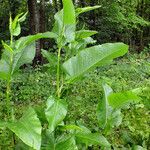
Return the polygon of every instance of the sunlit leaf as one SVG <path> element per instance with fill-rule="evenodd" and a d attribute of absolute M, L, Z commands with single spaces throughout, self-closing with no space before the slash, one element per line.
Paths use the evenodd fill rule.
<path fill-rule="evenodd" d="M 140 98 L 135 94 L 131 91 L 124 91 L 126 92 L 113 93 L 109 95 L 108 99 L 109 103 L 113 108 L 117 109 L 121 108 L 130 103 L 137 102 L 141 101 L 140 100 Z"/>
<path fill-rule="evenodd" d="M 70 42 L 74 40 L 75 38 L 75 33 L 76 25 L 75 27 L 76 21 L 75 10 L 74 6 L 72 2 L 72 0 L 63 0 L 63 19 L 64 31 L 64 35 L 66 39 L 66 42 Z"/>
<path fill-rule="evenodd" d="M 63 19 L 64 25 L 66 25 L 75 24 L 76 22 L 75 11 L 74 6 L 72 2 L 72 0 L 62 0 L 63 2 Z"/>
<path fill-rule="evenodd" d="M 36 114 L 34 110 L 31 108 L 29 108 L 25 113 L 21 119 L 20 120 L 8 123 L 7 122 L 7 127 L 12 131 L 26 144 L 34 149 L 39 150 L 40 150 L 41 142 L 41 133 L 42 129 L 39 119 L 38 119 Z"/>
<path fill-rule="evenodd" d="M 81 132 L 76 134 L 77 142 L 80 143 L 84 143 L 88 146 L 93 145 L 98 145 L 106 147 L 110 147 L 110 145 L 106 138 L 100 134 L 98 133 L 85 133 Z"/>
<path fill-rule="evenodd" d="M 128 51 L 128 47 L 126 44 L 120 43 L 108 43 L 100 45 L 99 45 L 84 49 L 81 51 L 75 56 L 71 58 L 65 62 L 64 61 L 63 67 L 67 74 L 66 80 L 68 81 L 66 82 L 72 82 L 80 78 L 83 74 L 96 67 L 97 66 L 102 66 L 113 60 L 113 59 L 123 55 Z"/>
<path fill-rule="evenodd" d="M 60 36 L 61 32 L 62 34 L 63 26 L 63 11 L 62 10 L 58 12 L 54 15 L 54 17 L 55 21 L 54 26 L 52 30 L 52 32 L 53 32 L 58 35 Z M 58 36 L 58 38 L 59 38 L 59 37 Z"/>
<path fill-rule="evenodd" d="M 18 36 L 21 32 L 21 27 L 19 23 L 17 23 L 15 29 L 13 31 L 13 36 Z"/>
<path fill-rule="evenodd" d="M 44 38 L 57 38 L 57 35 L 55 33 L 51 32 L 47 32 L 43 33 L 39 33 L 35 35 L 31 35 L 24 37 L 22 37 L 15 42 L 15 48 L 20 51 L 21 50 L 26 47 L 26 46 L 31 44 L 33 42 L 39 39 Z"/>
<path fill-rule="evenodd" d="M 35 35 L 25 36 L 27 37 L 22 37 L 16 41 L 15 40 L 13 50 L 10 46 L 3 42 L 3 45 L 6 50 L 2 53 L 2 56 L 0 62 L 0 78 L 4 80 L 8 80 L 10 76 L 14 77 L 13 76 L 18 70 L 22 65 L 29 63 L 31 63 L 34 58 L 35 54 L 35 49 L 36 49 L 35 45 L 35 41 L 42 38 L 55 38 L 58 36 L 54 33 L 50 32 L 47 32 L 43 33 L 39 33 Z"/>
<path fill-rule="evenodd" d="M 58 99 L 58 100 L 51 96 L 47 101 L 47 107 L 45 111 L 45 112 L 47 119 L 47 120 L 49 124 L 48 128 L 50 132 L 53 132 L 58 125 L 62 122 L 65 117 L 67 113 L 67 105 L 65 101 L 65 100 Z"/>
<path fill-rule="evenodd" d="M 13 60 L 12 70 L 12 74 L 13 74 L 17 71 L 18 71 L 19 68 L 23 65 L 29 63 L 31 63 L 35 56 L 35 50 L 36 52 L 35 47 L 35 43 L 31 44 L 27 46 L 23 49 L 21 51 L 17 51 L 14 55 Z"/>
<path fill-rule="evenodd" d="M 75 31 L 76 27 L 75 24 L 70 24 L 72 25 L 66 25 L 65 28 L 64 36 L 66 40 L 66 42 L 71 42 L 75 40 Z"/>
<path fill-rule="evenodd" d="M 62 136 L 61 139 L 60 137 L 56 144 L 56 148 L 54 149 L 59 150 L 78 150 L 78 148 L 77 148 L 75 140 L 73 136 L 68 136 L 70 135 L 66 136 Z"/>
<path fill-rule="evenodd" d="M 1 59 L 0 62 L 0 78 L 4 80 L 7 80 L 10 76 L 10 65 L 7 63 L 8 62 L 3 59 Z"/>
<path fill-rule="evenodd" d="M 111 108 L 110 107 L 108 101 L 108 96 L 112 93 L 112 89 L 106 84 L 103 84 L 104 95 L 103 99 L 100 100 L 97 108 L 97 114 L 98 122 L 100 127 L 103 128 L 106 126 L 108 120 L 109 114 L 108 114 Z"/>

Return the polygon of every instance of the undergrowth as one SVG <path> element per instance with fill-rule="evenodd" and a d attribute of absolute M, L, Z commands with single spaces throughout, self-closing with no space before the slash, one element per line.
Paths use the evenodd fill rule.
<path fill-rule="evenodd" d="M 112 131 L 108 138 L 111 142 L 116 148 L 121 149 L 129 148 L 134 145 L 140 145 L 148 149 L 150 148 L 149 143 L 150 119 L 149 114 L 150 102 L 150 61 L 146 55 L 138 55 L 128 55 L 124 58 L 115 62 L 111 65 L 101 68 L 97 68 L 97 70 L 89 74 L 87 74 L 85 80 L 79 82 L 70 87 L 68 87 L 67 91 L 63 91 L 63 94 L 69 104 L 69 113 L 65 121 L 72 124 L 74 120 L 78 120 L 84 124 L 88 127 L 93 131 L 98 131 L 98 124 L 95 113 L 96 113 L 96 107 L 98 102 L 102 97 L 102 89 L 101 85 L 104 81 L 110 85 L 115 91 L 121 91 L 133 89 L 143 87 L 149 87 L 140 94 L 142 102 L 131 107 L 126 107 L 123 111 L 123 122 L 121 126 Z M 56 84 L 54 81 L 54 76 L 48 72 L 45 72 L 45 68 L 40 66 L 33 68 L 29 66 L 21 72 L 19 76 L 15 80 L 13 84 L 12 89 L 13 93 L 12 98 L 15 104 L 14 104 L 18 117 L 19 117 L 23 110 L 25 110 L 27 105 L 36 106 L 43 105 L 43 102 L 45 102 L 49 95 L 54 94 L 55 90 L 54 88 Z M 5 87 L 4 82 L 0 82 L 0 112 L 4 112 L 2 99 L 6 98 L 5 97 Z M 4 143 L 1 139 L 4 139 L 6 133 L 0 134 L 0 145 Z M 6 146 L 10 141 L 7 139 L 5 139 Z M 93 147 L 93 149 L 97 150 L 99 147 Z M 0 115 L 1 118 L 5 116 Z"/>

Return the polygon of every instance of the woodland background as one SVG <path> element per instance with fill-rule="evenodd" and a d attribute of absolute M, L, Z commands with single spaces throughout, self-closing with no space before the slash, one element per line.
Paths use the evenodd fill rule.
<path fill-rule="evenodd" d="M 80 17 L 80 23 L 78 26 L 89 29 L 98 31 L 98 33 L 95 38 L 96 38 L 98 43 L 113 42 L 121 41 L 129 45 L 130 45 L 130 51 L 132 51 L 140 53 L 144 48 L 144 47 L 148 46 L 150 39 L 150 1 L 148 0 L 74 0 L 75 7 L 83 7 L 88 6 L 101 5 L 101 8 L 84 14 Z M 28 16 L 27 20 L 23 23 L 22 34 L 21 36 L 43 32 L 52 30 L 52 26 L 54 19 L 54 14 L 58 11 L 62 9 L 62 0 L 27 0 L 29 1 L 23 0 L 0 0 L 0 40 L 9 40 L 8 19 L 11 12 L 12 18 L 13 18 L 18 14 L 22 12 L 28 12 Z M 40 40 L 37 44 L 37 51 L 35 60 L 41 62 L 41 58 L 40 49 L 42 48 L 47 49 L 54 48 L 54 44 L 53 41 Z"/>

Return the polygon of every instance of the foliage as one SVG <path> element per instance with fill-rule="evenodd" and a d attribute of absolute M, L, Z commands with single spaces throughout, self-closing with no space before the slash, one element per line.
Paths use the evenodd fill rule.
<path fill-rule="evenodd" d="M 40 33 L 38 34 L 21 38 L 15 42 L 12 37 L 20 35 L 20 22 L 24 20 L 25 16 L 18 15 L 13 21 L 10 16 L 10 29 L 11 37 L 10 44 L 3 43 L 5 50 L 2 56 L 1 63 L 1 68 L 7 65 L 5 70 L 1 70 L 1 78 L 5 80 L 7 84 L 6 93 L 6 103 L 8 116 L 6 121 L 1 121 L 0 127 L 3 129 L 7 127 L 21 139 L 23 143 L 31 148 L 36 149 L 68 149 L 88 148 L 90 146 L 97 145 L 104 149 L 110 149 L 111 145 L 107 140 L 105 136 L 107 136 L 110 129 L 121 124 L 121 113 L 120 109 L 127 103 L 140 100 L 133 92 L 115 93 L 110 94 L 111 88 L 106 85 L 104 86 L 105 96 L 104 101 L 101 100 L 97 111 L 99 124 L 101 129 L 103 130 L 92 132 L 84 126 L 78 123 L 68 124 L 63 123 L 67 113 L 67 105 L 62 94 L 71 85 L 69 84 L 81 79 L 81 76 L 98 66 L 102 66 L 110 63 L 113 59 L 123 55 L 128 51 L 128 46 L 122 43 L 108 43 L 86 48 L 87 44 L 83 41 L 91 36 L 97 32 L 80 30 L 76 33 L 76 18 L 74 6 L 71 0 L 67 1 L 63 0 L 63 10 L 59 11 L 55 16 L 55 22 L 53 32 Z M 49 97 L 47 101 L 46 108 L 36 108 L 37 115 L 33 108 L 29 108 L 19 120 L 16 120 L 13 110 L 10 103 L 10 96 L 11 84 L 15 74 L 21 66 L 32 61 L 35 53 L 28 50 L 27 47 L 34 41 L 41 38 L 54 38 L 56 42 L 58 50 L 57 51 L 56 78 L 56 87 L 55 94 Z M 80 50 L 80 47 L 76 47 L 76 53 L 69 53 L 72 49 L 72 44 L 75 43 L 78 45 L 78 39 L 82 39 L 82 44 L 85 44 Z M 50 60 L 51 54 L 47 53 L 43 49 L 43 55 Z M 14 145 L 11 146 L 15 148 L 15 140 L 13 135 L 12 141 Z M 91 10 L 91 7 L 83 9 L 82 13 L 85 10 Z M 64 50 L 64 57 L 62 57 L 61 50 Z M 35 45 L 31 47 L 30 49 L 35 50 Z M 70 11 L 71 17 L 67 16 Z M 86 36 L 80 36 L 84 34 L 86 32 Z M 99 8 L 100 7 L 96 7 L 92 9 Z M 125 97 L 126 94 L 129 97 Z M 47 136 L 49 140 L 46 140 Z"/>
<path fill-rule="evenodd" d="M 6 122 L 6 127 L 7 127 L 12 131 L 26 144 L 34 149 L 39 150 L 41 146 L 41 133 L 42 129 L 39 119 L 38 119 L 36 114 L 33 108 L 29 108 L 25 113 L 20 120 L 7 123 Z"/>
<path fill-rule="evenodd" d="M 75 6 L 77 7 L 76 14 L 77 15 L 90 10 L 96 9 L 94 11 L 78 16 L 80 21 L 78 25 L 84 29 L 89 28 L 98 31 L 98 35 L 94 37 L 101 43 L 111 41 L 121 41 L 132 45 L 135 50 L 139 50 L 135 47 L 140 46 L 140 50 L 144 49 L 143 48 L 143 44 L 145 47 L 149 41 L 149 16 L 150 10 L 149 8 L 150 4 L 149 0 L 131 0 L 133 1 L 125 0 L 107 0 L 99 1 L 86 0 L 74 1 Z M 26 12 L 28 8 L 27 7 L 27 1 L 23 0 L 22 1 L 16 0 L 7 0 L 5 1 L 1 0 L 1 4 L 0 9 L 1 9 L 0 16 L 0 39 L 9 40 L 9 32 L 7 27 L 9 14 L 11 11 L 12 15 L 12 18 L 18 14 L 22 12 Z M 40 27 L 45 26 L 49 31 L 52 27 L 52 22 L 54 21 L 54 17 L 55 12 L 62 9 L 62 1 L 58 1 L 54 0 L 50 1 L 46 0 L 42 1 L 35 1 L 38 7 L 40 21 L 40 17 L 41 15 L 45 22 L 40 23 Z M 31 23 L 29 17 L 28 18 L 24 23 L 23 31 L 22 34 L 23 36 L 31 33 L 27 25 L 31 25 L 33 21 Z M 94 5 L 101 5 L 100 10 L 95 8 L 100 7 L 98 6 L 91 7 Z M 49 42 L 48 47 L 52 47 L 53 43 Z M 30 16 L 34 15 L 34 13 L 29 12 L 29 16 Z M 83 8 L 81 7 L 90 6 L 90 7 Z M 44 7 L 43 10 L 42 3 Z"/>
<path fill-rule="evenodd" d="M 6 43 L 2 41 L 3 46 L 5 51 L 3 52 L 2 57 L 0 61 L 0 78 L 4 80 L 6 80 L 7 87 L 6 88 L 6 101 L 5 105 L 7 112 L 7 120 L 11 121 L 3 124 L 2 120 L 2 125 L 7 127 L 12 131 L 25 143 L 31 147 L 35 149 L 40 149 L 41 137 L 41 126 L 39 121 L 33 109 L 29 109 L 26 113 L 19 121 L 15 121 L 15 117 L 13 113 L 13 108 L 11 105 L 11 101 L 10 97 L 11 91 L 11 84 L 13 79 L 15 75 L 18 71 L 21 66 L 28 63 L 31 63 L 35 55 L 35 43 L 34 41 L 41 38 L 46 38 L 50 37 L 54 38 L 55 34 L 49 32 L 25 37 L 21 37 L 18 41 L 14 41 L 13 36 L 18 36 L 21 32 L 20 22 L 24 21 L 26 16 L 26 14 L 20 14 L 16 16 L 14 20 L 13 21 L 10 15 L 10 19 L 9 23 L 10 37 L 10 43 L 9 45 Z M 31 121 L 34 125 L 32 130 L 30 126 L 30 125 Z M 29 137 L 28 139 L 28 135 L 32 135 Z"/>
<path fill-rule="evenodd" d="M 97 103 L 102 99 L 102 91 L 101 83 L 105 81 L 105 82 L 109 83 L 115 92 L 127 91 L 125 90 L 141 87 L 150 86 L 150 84 L 148 76 L 149 72 L 149 68 L 146 64 L 149 62 L 146 56 L 130 55 L 108 66 L 106 66 L 98 70 L 86 75 L 85 79 L 79 83 L 76 83 L 65 92 L 63 94 L 68 104 L 68 113 L 64 121 L 67 124 L 74 124 L 74 120 L 78 120 L 88 127 L 92 132 L 98 131 L 98 122 L 95 114 L 96 112 Z M 14 110 L 16 113 L 18 118 L 23 111 L 25 111 L 28 105 L 32 106 L 39 108 L 43 107 L 46 100 L 49 95 L 55 95 L 55 88 L 54 75 L 49 73 L 50 72 L 45 72 L 45 67 L 39 67 L 35 69 L 28 67 L 24 69 L 23 68 L 22 72 L 13 83 L 12 92 L 13 93 L 12 98 L 14 100 L 15 106 Z M 150 95 L 149 94 L 150 88 L 140 94 L 145 104 L 145 106 L 137 104 L 122 110 L 122 123 L 120 127 L 115 128 L 111 129 L 110 133 L 107 137 L 111 144 L 117 147 L 122 146 L 126 147 L 130 147 L 128 143 L 131 145 L 135 144 L 140 145 L 146 148 L 149 142 L 148 141 L 149 137 L 148 136 L 149 127 L 148 122 L 148 114 L 149 110 L 147 108 L 149 104 Z M 0 143 L 1 147 L 7 148 L 10 142 L 11 142 L 6 132 L 2 132 L 0 136 Z M 1 81 L 0 86 L 0 101 L 6 97 L 2 92 L 4 91 L 5 87 L 4 82 Z M 100 149 L 96 146 L 93 146 L 93 149 Z M 0 109 L 1 111 L 3 107 L 2 101 Z M 122 134 L 128 135 L 123 137 Z M 133 82 L 134 79 L 138 82 Z M 3 118 L 2 114 L 0 118 Z M 130 129 L 128 128 L 130 123 Z M 128 137 L 128 141 L 126 137 Z"/>

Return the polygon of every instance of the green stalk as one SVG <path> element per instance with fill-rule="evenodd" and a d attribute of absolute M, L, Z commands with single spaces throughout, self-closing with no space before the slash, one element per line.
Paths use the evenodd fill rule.
<path fill-rule="evenodd" d="M 10 81 L 7 81 L 6 94 L 6 100 L 7 114 L 9 119 L 10 115 L 10 111 L 11 113 L 10 108 L 11 107 L 10 100 L 10 92 L 11 90 L 10 85 Z"/>
<path fill-rule="evenodd" d="M 13 41 L 13 35 L 11 33 L 10 44 L 11 48 L 12 47 Z"/>
<path fill-rule="evenodd" d="M 10 98 L 11 88 L 11 75 L 10 75 L 7 81 L 6 90 L 6 105 L 8 118 L 9 120 L 11 115 L 12 117 L 11 112 L 11 102 Z M 10 63 L 10 68 L 12 68 L 13 58 L 13 54 L 11 54 Z M 10 45 L 12 48 L 13 42 L 13 36 L 11 33 L 10 41 Z"/>
<path fill-rule="evenodd" d="M 57 95 L 59 99 L 60 97 L 61 92 L 60 85 L 60 59 L 61 47 L 58 49 L 58 54 L 57 67 L 57 76 L 56 74 L 57 78 L 56 82 L 57 88 Z"/>

